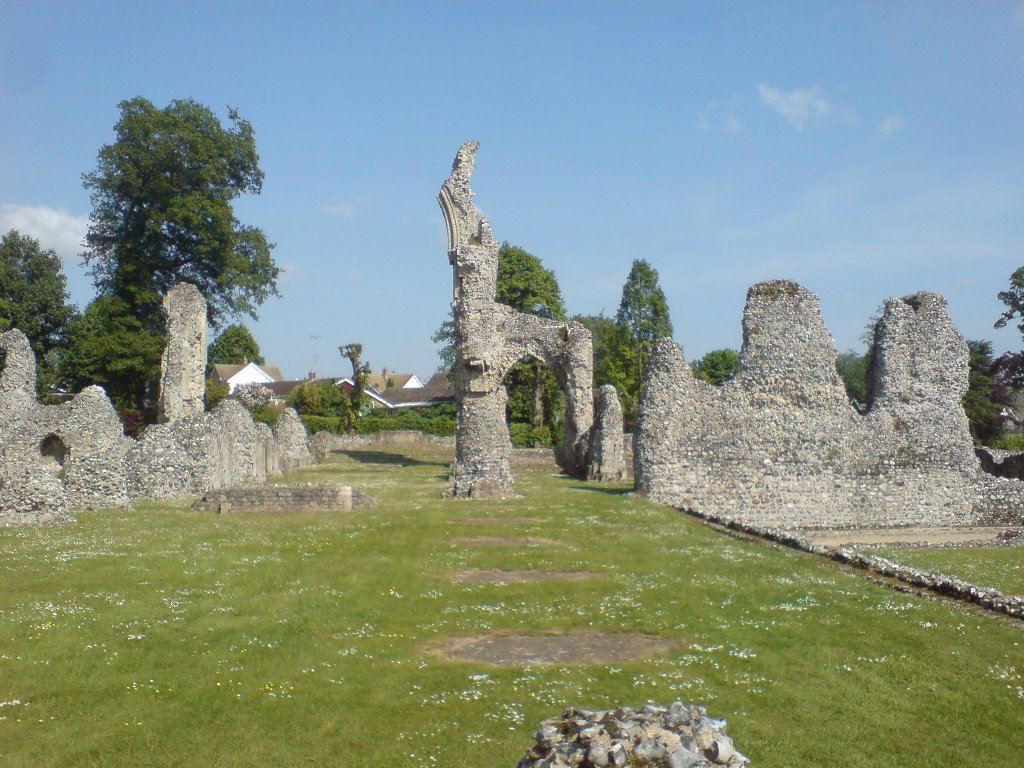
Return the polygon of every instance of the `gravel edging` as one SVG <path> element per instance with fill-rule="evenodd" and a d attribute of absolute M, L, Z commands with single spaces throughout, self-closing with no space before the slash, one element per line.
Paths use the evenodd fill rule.
<path fill-rule="evenodd" d="M 954 599 L 974 604 L 995 612 L 1002 613 L 1017 619 L 1024 619 L 1024 598 L 1005 595 L 997 589 L 975 585 L 945 574 L 903 565 L 876 555 L 863 554 L 850 547 L 844 546 L 835 547 L 813 543 L 805 537 L 785 529 L 757 526 L 727 517 L 704 514 L 696 510 L 682 509 L 681 511 L 716 525 L 849 565 Z"/>

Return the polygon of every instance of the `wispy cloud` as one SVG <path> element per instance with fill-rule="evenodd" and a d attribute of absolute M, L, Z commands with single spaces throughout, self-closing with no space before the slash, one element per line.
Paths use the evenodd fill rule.
<path fill-rule="evenodd" d="M 821 119 L 833 112 L 834 106 L 823 94 L 820 88 L 816 86 L 786 91 L 764 83 L 758 83 L 758 91 L 761 103 L 779 114 L 797 130 L 802 130 L 808 122 Z"/>
<path fill-rule="evenodd" d="M 878 134 L 883 137 L 890 137 L 902 131 L 906 126 L 906 122 L 904 118 L 898 115 L 894 115 L 886 118 L 878 124 Z"/>
<path fill-rule="evenodd" d="M 351 203 L 339 201 L 325 205 L 321 208 L 321 213 L 328 216 L 341 219 L 350 220 L 354 218 L 356 214 L 355 206 Z"/>
<path fill-rule="evenodd" d="M 739 115 L 740 99 L 737 95 L 727 99 L 715 99 L 708 103 L 698 114 L 698 127 L 702 130 L 708 132 L 722 132 L 732 134 L 737 134 L 743 131 L 743 122 Z"/>
<path fill-rule="evenodd" d="M 88 216 L 75 216 L 62 209 L 57 209 L 46 206 L 34 206 L 6 203 L 0 203 L 0 234 L 13 229 L 36 238 L 43 248 L 55 250 L 66 264 L 75 260 L 82 249 L 82 243 L 88 227 Z"/>

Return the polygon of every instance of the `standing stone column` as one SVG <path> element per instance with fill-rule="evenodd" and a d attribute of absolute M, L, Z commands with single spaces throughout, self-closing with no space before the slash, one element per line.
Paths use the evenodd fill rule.
<path fill-rule="evenodd" d="M 165 295 L 163 303 L 167 316 L 167 332 L 168 340 L 162 356 L 160 390 L 158 406 L 158 420 L 162 423 L 172 422 L 189 416 L 202 414 L 204 409 L 205 373 L 207 358 L 207 303 L 199 289 L 190 283 L 178 283 Z"/>

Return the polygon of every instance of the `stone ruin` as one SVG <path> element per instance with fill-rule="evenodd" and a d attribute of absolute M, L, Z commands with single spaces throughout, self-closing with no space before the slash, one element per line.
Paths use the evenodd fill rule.
<path fill-rule="evenodd" d="M 27 338 L 17 329 L 0 334 L 0 352 L 3 358 L 0 385 L 0 524 L 66 521 L 73 509 L 127 507 L 133 500 L 174 498 L 204 494 L 208 490 L 263 482 L 266 478 L 313 462 L 304 426 L 291 408 L 282 414 L 275 430 L 255 422 L 243 405 L 229 398 L 208 414 L 202 411 L 202 388 L 206 359 L 206 302 L 193 286 L 178 286 L 167 295 L 168 326 L 172 334 L 162 359 L 160 410 L 164 423 L 149 426 L 138 441 L 125 437 L 116 412 L 101 387 L 89 386 L 66 404 L 43 406 L 36 400 L 36 361 Z"/>
<path fill-rule="evenodd" d="M 750 764 L 750 760 L 736 749 L 727 731 L 727 721 L 709 717 L 705 708 L 676 701 L 667 707 L 648 704 L 638 709 L 623 707 L 606 710 L 593 710 L 571 707 L 560 716 L 544 720 L 534 736 L 536 744 L 517 762 L 517 768 L 707 768 L 718 766 L 741 768 Z"/>
<path fill-rule="evenodd" d="M 188 283 L 179 283 L 169 290 L 163 301 L 166 317 L 167 343 L 161 357 L 161 373 L 158 406 L 158 421 L 164 423 L 202 414 L 204 410 L 206 360 L 207 356 L 207 302 L 197 287 Z"/>
<path fill-rule="evenodd" d="M 1024 483 L 984 474 L 975 454 L 961 400 L 968 387 L 968 349 L 949 318 L 943 296 L 925 292 L 887 301 L 875 331 L 875 358 L 868 376 L 868 409 L 863 414 L 849 402 L 836 368 L 836 349 L 821 317 L 818 297 L 791 281 L 772 281 L 753 286 L 747 294 L 740 365 L 734 378 L 717 388 L 697 379 L 674 341 L 662 338 L 652 352 L 638 416 L 634 463 L 637 491 L 662 503 L 758 525 L 810 528 L 1020 524 L 1024 507 Z"/>
<path fill-rule="evenodd" d="M 450 495 L 461 498 L 504 498 L 515 494 L 510 466 L 511 444 L 505 418 L 507 397 L 503 382 L 512 365 L 529 356 L 542 362 L 552 370 L 566 398 L 565 437 L 556 454 L 561 467 L 570 474 L 585 475 L 594 418 L 592 396 L 592 344 L 589 330 L 577 322 L 561 322 L 517 311 L 496 301 L 499 246 L 486 219 L 474 205 L 470 181 L 474 170 L 478 142 L 467 142 L 460 147 L 450 174 L 438 196 L 447 226 L 449 261 L 454 270 L 453 307 L 456 343 L 455 388 L 457 407 L 456 455 Z M 614 475 L 615 470 L 596 470 L 596 475 Z"/>

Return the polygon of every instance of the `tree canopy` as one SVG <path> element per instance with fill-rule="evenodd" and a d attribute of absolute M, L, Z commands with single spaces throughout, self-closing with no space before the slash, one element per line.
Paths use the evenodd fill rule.
<path fill-rule="evenodd" d="M 557 280 L 553 272 L 542 265 L 540 259 L 521 248 L 503 242 L 499 250 L 497 290 L 496 300 L 525 313 L 561 320 L 566 319 L 566 311 Z"/>
<path fill-rule="evenodd" d="M 17 327 L 27 336 L 37 360 L 39 391 L 45 393 L 58 383 L 56 356 L 65 344 L 69 326 L 77 314 L 76 308 L 68 304 L 68 293 L 60 259 L 54 250 L 42 249 L 38 240 L 12 229 L 0 238 L 0 333 Z"/>
<path fill-rule="evenodd" d="M 84 187 L 91 191 L 92 210 L 83 258 L 101 295 L 117 296 L 133 311 L 150 318 L 158 312 L 162 296 L 178 281 L 194 283 L 209 301 L 211 323 L 216 327 L 227 317 L 250 313 L 271 295 L 275 295 L 279 271 L 271 256 L 271 247 L 261 229 L 242 224 L 233 216 L 232 201 L 243 193 L 260 193 L 263 179 L 251 124 L 229 108 L 230 128 L 225 128 L 209 108 L 192 100 L 176 100 L 160 110 L 142 96 L 121 102 L 115 141 L 100 148 L 96 170 L 83 175 Z"/>
<path fill-rule="evenodd" d="M 724 348 L 709 352 L 699 359 L 690 364 L 696 376 L 705 382 L 715 385 L 719 385 L 733 378 L 740 362 L 740 355 L 736 350 L 729 348 Z"/>
<path fill-rule="evenodd" d="M 617 323 L 627 329 L 631 337 L 642 345 L 648 352 L 659 338 L 671 336 L 673 331 L 666 298 L 658 282 L 658 273 L 647 261 L 638 259 L 633 261 L 631 269 L 623 286 L 621 299 L 616 318 Z"/>
<path fill-rule="evenodd" d="M 258 344 L 252 334 L 244 325 L 235 323 L 226 327 L 208 346 L 208 364 L 241 364 L 246 361 L 261 364 L 265 362 Z"/>
<path fill-rule="evenodd" d="M 1006 305 L 1007 309 L 995 323 L 995 328 L 1001 328 L 1017 317 L 1020 321 L 1017 325 L 1018 329 L 1024 334 L 1024 267 L 1020 267 L 1011 274 L 1010 281 L 1010 289 L 998 293 L 999 300 Z"/>

